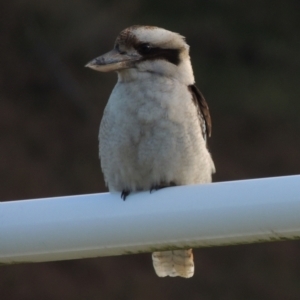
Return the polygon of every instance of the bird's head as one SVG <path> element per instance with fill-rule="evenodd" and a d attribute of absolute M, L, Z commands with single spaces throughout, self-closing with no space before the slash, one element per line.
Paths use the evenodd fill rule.
<path fill-rule="evenodd" d="M 127 77 L 136 76 L 138 72 L 147 72 L 175 79 L 187 84 L 193 84 L 194 80 L 189 53 L 189 47 L 186 43 L 184 37 L 178 34 L 158 27 L 150 26 L 131 26 L 120 33 L 115 42 L 113 50 L 89 62 L 86 66 L 100 72 L 105 72 L 116 71 L 122 79 Z"/>

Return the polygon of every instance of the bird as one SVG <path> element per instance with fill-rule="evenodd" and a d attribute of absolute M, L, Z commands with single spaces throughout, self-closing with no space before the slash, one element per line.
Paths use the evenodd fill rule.
<path fill-rule="evenodd" d="M 90 61 L 86 66 L 94 70 L 102 72 L 117 72 L 118 79 L 106 105 L 100 125 L 99 138 L 99 155 L 105 182 L 110 192 L 120 192 L 124 201 L 132 192 L 145 191 L 153 191 L 172 186 L 210 183 L 215 169 L 214 163 L 207 145 L 207 138 L 211 136 L 211 119 L 209 109 L 205 98 L 196 86 L 189 51 L 189 47 L 184 37 L 177 33 L 155 26 L 134 25 L 122 30 L 117 37 L 112 50 Z M 156 274 L 160 277 L 168 276 L 173 277 L 178 276 L 186 278 L 192 277 L 194 273 L 194 266 L 192 249 L 181 249 L 151 253 Z"/>

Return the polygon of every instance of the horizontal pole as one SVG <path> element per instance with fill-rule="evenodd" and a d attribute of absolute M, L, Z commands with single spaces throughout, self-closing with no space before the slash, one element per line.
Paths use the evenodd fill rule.
<path fill-rule="evenodd" d="M 247 180 L 168 188 L 153 192 L 141 192 L 130 194 L 124 202 L 118 193 L 112 194 L 108 193 L 16 201 L 0 203 L 0 264 L 30 262 L 40 262 L 148 252 L 178 248 L 203 247 L 292 239 L 300 239 L 300 175 L 283 177 Z"/>

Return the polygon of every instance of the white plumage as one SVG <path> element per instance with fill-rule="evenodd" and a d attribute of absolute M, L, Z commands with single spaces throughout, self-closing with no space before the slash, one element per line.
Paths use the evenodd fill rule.
<path fill-rule="evenodd" d="M 132 26 L 122 31 L 116 41 L 114 49 L 110 52 L 91 61 L 87 66 L 100 71 L 118 71 L 118 81 L 108 101 L 100 126 L 99 141 L 100 158 L 105 181 L 110 191 L 120 191 L 124 200 L 131 191 L 158 189 L 165 186 L 195 184 L 211 182 L 211 176 L 214 171 L 214 165 L 206 145 L 206 135 L 209 135 L 211 123 L 207 105 L 203 97 L 194 84 L 194 78 L 189 55 L 189 47 L 180 35 L 161 28 L 146 26 Z M 157 252 L 153 253 L 153 263 L 158 276 L 174 276 L 191 277 L 194 272 L 192 249 Z"/>

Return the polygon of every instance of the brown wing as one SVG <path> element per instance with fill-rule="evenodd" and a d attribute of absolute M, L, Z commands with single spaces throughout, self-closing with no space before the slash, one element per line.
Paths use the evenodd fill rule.
<path fill-rule="evenodd" d="M 206 101 L 204 97 L 194 83 L 193 85 L 189 85 L 188 88 L 192 95 L 193 100 L 198 110 L 201 124 L 202 130 L 204 137 L 208 136 L 209 137 L 211 136 L 212 126 L 209 108 Z"/>

